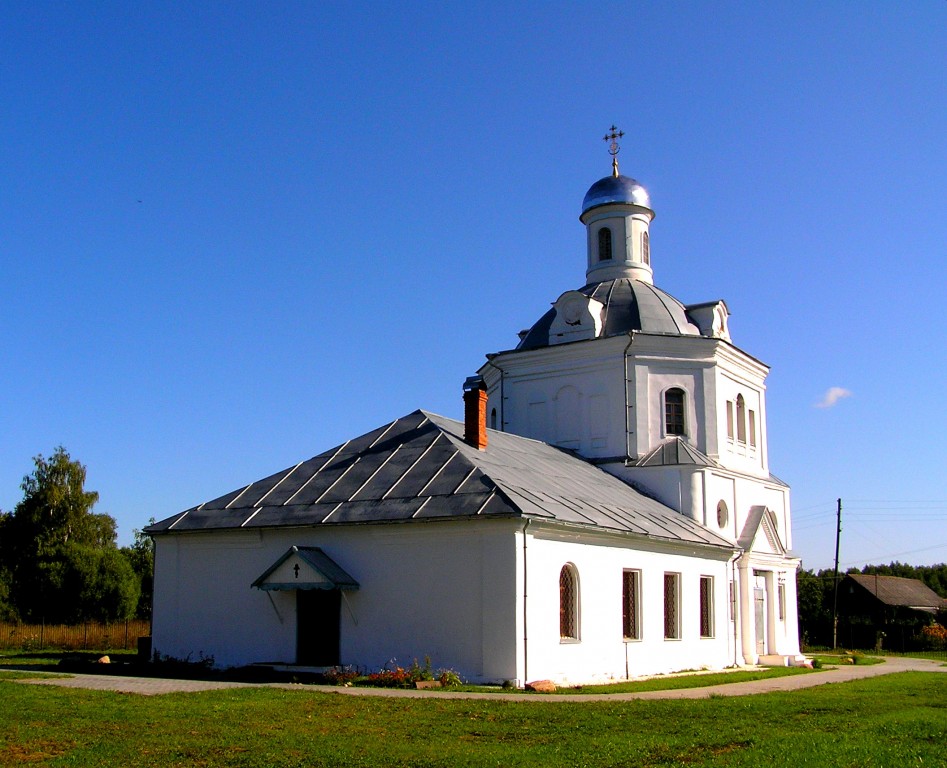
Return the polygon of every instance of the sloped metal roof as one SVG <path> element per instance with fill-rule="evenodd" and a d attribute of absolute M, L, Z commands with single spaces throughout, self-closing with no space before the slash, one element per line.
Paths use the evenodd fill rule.
<path fill-rule="evenodd" d="M 250 585 L 264 590 L 303 589 L 311 588 L 330 589 L 355 590 L 359 589 L 359 583 L 343 569 L 321 549 L 317 547 L 309 547 L 293 546 Z M 295 556 L 310 566 L 324 581 L 317 583 L 313 582 L 303 583 L 296 581 L 288 583 L 273 583 L 269 581 L 271 576 L 288 560 Z"/>
<path fill-rule="evenodd" d="M 716 462 L 692 446 L 684 439 L 680 437 L 675 437 L 667 440 L 636 462 L 637 466 L 691 465 L 703 467 L 717 466 Z"/>
<path fill-rule="evenodd" d="M 935 610 L 947 607 L 947 600 L 941 597 L 920 580 L 902 577 L 867 574 L 848 574 L 847 577 L 872 594 L 881 602 L 890 606 L 908 607 L 923 610 Z"/>
<path fill-rule="evenodd" d="M 441 518 L 528 518 L 625 532 L 647 537 L 734 549 L 729 542 L 687 517 L 642 494 L 594 465 L 545 443 L 489 429 L 489 444 L 483 452 L 463 443 L 463 423 L 419 410 L 340 446 L 263 479 L 161 521 L 145 530 L 149 535 L 204 530 L 431 520 Z"/>

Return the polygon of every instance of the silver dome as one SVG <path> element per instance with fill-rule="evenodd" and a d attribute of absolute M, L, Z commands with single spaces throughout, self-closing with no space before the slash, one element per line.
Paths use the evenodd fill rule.
<path fill-rule="evenodd" d="M 620 175 L 604 177 L 590 187 L 583 200 L 582 209 L 582 214 L 594 207 L 614 203 L 623 203 L 641 206 L 650 209 L 651 205 L 649 194 L 645 188 L 634 179 Z"/>

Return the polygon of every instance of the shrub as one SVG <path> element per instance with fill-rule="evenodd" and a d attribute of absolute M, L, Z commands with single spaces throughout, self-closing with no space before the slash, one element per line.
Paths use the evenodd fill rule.
<path fill-rule="evenodd" d="M 922 646 L 927 650 L 942 650 L 947 648 L 947 629 L 938 623 L 935 622 L 922 628 L 920 636 Z"/>
<path fill-rule="evenodd" d="M 391 668 L 387 666 L 381 670 L 369 674 L 365 680 L 366 684 L 380 687 L 409 688 L 419 681 L 433 679 L 429 658 L 425 656 L 425 663 L 422 667 L 416 658 L 408 668 L 397 666 Z M 388 664 L 396 664 L 393 658 Z"/>
<path fill-rule="evenodd" d="M 337 666 L 323 672 L 322 676 L 328 684 L 340 686 L 350 686 L 355 680 L 361 676 L 357 668 L 350 666 Z"/>
<path fill-rule="evenodd" d="M 448 687 L 461 685 L 462 681 L 459 675 L 453 669 L 440 669 L 437 678 L 443 687 Z"/>
<path fill-rule="evenodd" d="M 383 669 L 369 674 L 358 682 L 379 687 L 410 688 L 420 681 L 439 681 L 443 687 L 462 685 L 461 677 L 453 670 L 448 668 L 438 670 L 436 674 L 432 671 L 430 657 L 425 657 L 424 663 L 420 665 L 416 658 L 408 668 L 396 665 L 394 658 Z"/>

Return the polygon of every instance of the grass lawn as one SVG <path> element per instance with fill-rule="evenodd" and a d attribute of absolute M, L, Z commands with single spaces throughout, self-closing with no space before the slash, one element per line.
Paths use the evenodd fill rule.
<path fill-rule="evenodd" d="M 148 697 L 20 684 L 0 674 L 0 765 L 75 766 L 388 766 L 610 766 L 628 768 L 639 766 L 817 766 L 821 768 L 883 766 L 947 766 L 947 679 L 937 674 L 905 673 L 785 693 L 692 701 L 568 702 L 550 700 L 531 702 L 355 697 L 317 693 L 310 690 L 244 689 Z"/>

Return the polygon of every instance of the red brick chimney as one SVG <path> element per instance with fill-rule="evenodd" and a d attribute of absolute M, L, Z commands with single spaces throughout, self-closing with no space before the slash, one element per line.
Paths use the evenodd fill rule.
<path fill-rule="evenodd" d="M 486 419 L 486 411 L 488 398 L 485 384 L 481 376 L 472 376 L 467 378 L 464 384 L 465 424 L 464 441 L 479 450 L 484 450 L 487 446 Z"/>

